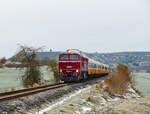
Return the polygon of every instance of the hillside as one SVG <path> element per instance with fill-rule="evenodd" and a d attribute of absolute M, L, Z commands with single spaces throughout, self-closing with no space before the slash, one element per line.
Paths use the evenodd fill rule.
<path fill-rule="evenodd" d="M 88 55 L 89 57 L 106 64 L 109 64 L 111 68 L 114 68 L 117 64 L 121 64 L 120 63 L 129 65 L 130 68 L 133 68 L 131 69 L 135 71 L 146 72 L 150 72 L 150 52 L 120 52 L 116 53 L 86 53 L 87 57 Z M 60 54 L 59 50 L 58 52 L 39 52 L 38 51 L 37 56 L 40 61 L 46 61 L 52 59 L 58 59 L 58 55 Z M 11 60 L 15 58 L 15 56 L 11 58 Z"/>
<path fill-rule="evenodd" d="M 150 52 L 121 52 L 119 53 L 105 53 L 101 54 L 97 53 L 88 54 L 90 57 L 94 59 L 104 63 L 109 64 L 112 68 L 116 66 L 116 64 L 120 64 L 119 63 L 130 65 L 128 66 L 134 70 L 139 71 L 139 70 L 144 72 L 146 71 L 150 72 Z"/>

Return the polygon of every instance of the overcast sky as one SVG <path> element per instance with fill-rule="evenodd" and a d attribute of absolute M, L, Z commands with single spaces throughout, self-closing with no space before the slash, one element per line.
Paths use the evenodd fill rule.
<path fill-rule="evenodd" d="M 62 51 L 68 48 L 77 48 L 83 51 L 94 52 L 107 52 L 130 51 L 150 51 L 150 0 L 1 0 L 0 3 L 0 57 L 4 56 L 9 57 L 13 55 L 17 51 L 18 45 L 16 44 L 25 44 L 31 46 L 38 47 L 45 46 L 45 49 L 62 50 Z"/>

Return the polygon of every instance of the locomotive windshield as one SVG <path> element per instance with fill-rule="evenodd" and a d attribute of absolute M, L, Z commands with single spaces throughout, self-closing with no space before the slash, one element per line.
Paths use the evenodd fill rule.
<path fill-rule="evenodd" d="M 59 60 L 65 61 L 66 60 L 76 61 L 79 60 L 79 55 L 77 54 L 61 54 L 59 58 Z"/>
<path fill-rule="evenodd" d="M 60 55 L 60 60 L 68 60 L 68 55 L 67 54 L 64 54 Z"/>
<path fill-rule="evenodd" d="M 79 55 L 77 54 L 71 54 L 70 56 L 70 60 L 78 60 L 79 59 Z"/>

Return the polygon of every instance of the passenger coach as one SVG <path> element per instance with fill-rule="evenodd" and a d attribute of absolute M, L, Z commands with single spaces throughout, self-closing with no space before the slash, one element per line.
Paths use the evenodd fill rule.
<path fill-rule="evenodd" d="M 60 54 L 59 57 L 59 62 L 58 60 L 59 66 L 59 75 L 61 80 L 66 82 L 71 81 L 75 81 L 79 80 L 84 79 L 84 80 L 90 77 L 92 78 L 93 77 L 102 75 L 106 75 L 110 73 L 110 71 L 109 66 L 93 60 L 93 59 L 88 58 L 88 57 L 81 52 L 77 50 L 71 49 L 73 50 L 68 50 L 65 52 Z"/>

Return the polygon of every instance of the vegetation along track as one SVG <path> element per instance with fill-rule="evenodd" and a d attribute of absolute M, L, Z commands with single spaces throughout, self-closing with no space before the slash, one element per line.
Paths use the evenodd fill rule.
<path fill-rule="evenodd" d="M 59 88 L 66 86 L 68 84 L 62 83 L 56 83 L 58 84 L 54 84 L 42 86 L 30 88 L 18 90 L 9 92 L 0 93 L 0 101 L 8 100 L 17 98 L 22 97 L 29 95 L 35 94 L 41 92 L 52 89 Z"/>

